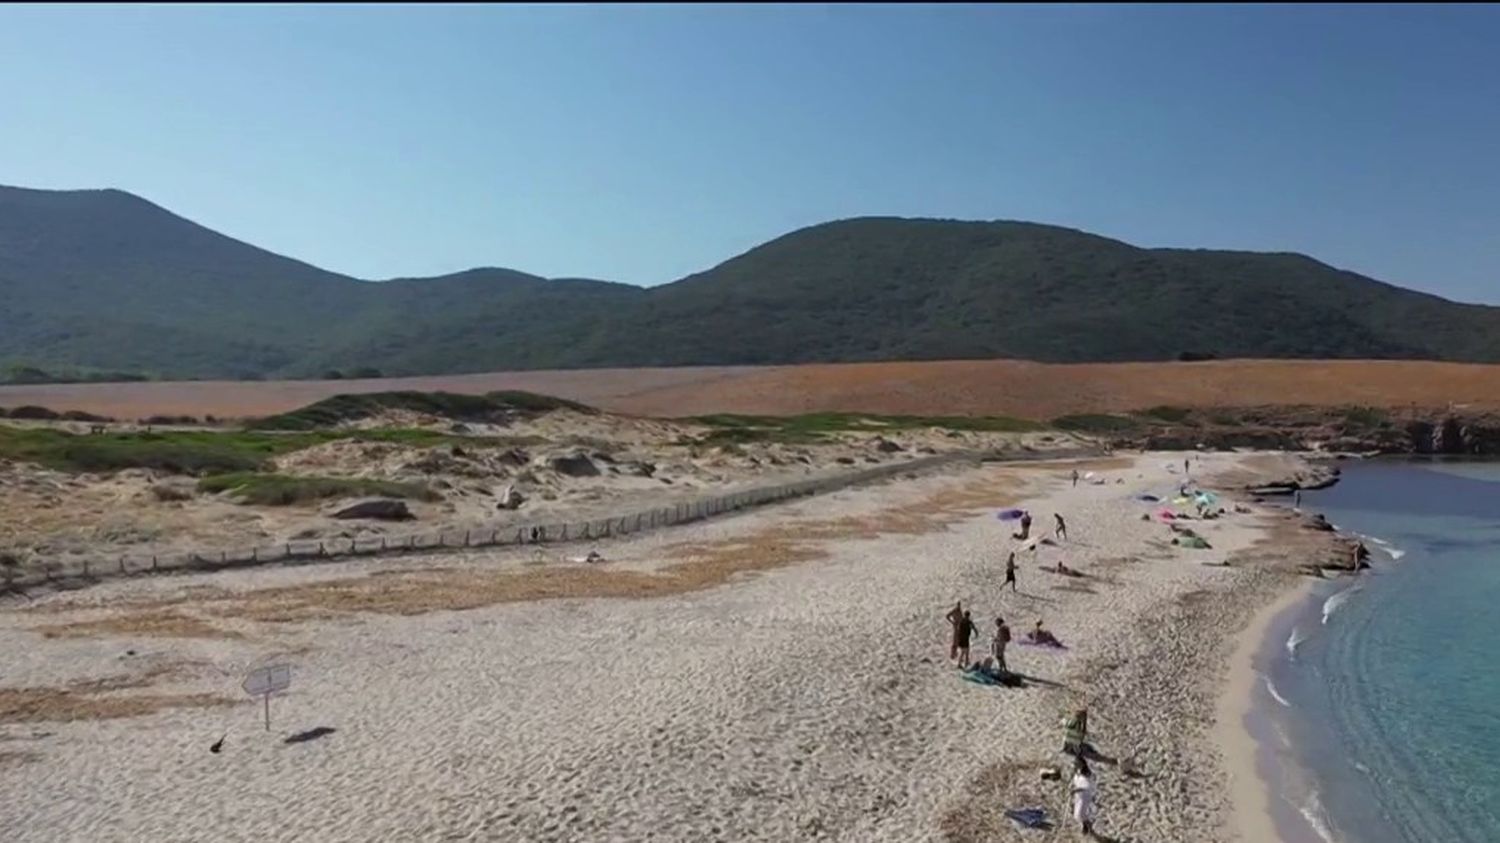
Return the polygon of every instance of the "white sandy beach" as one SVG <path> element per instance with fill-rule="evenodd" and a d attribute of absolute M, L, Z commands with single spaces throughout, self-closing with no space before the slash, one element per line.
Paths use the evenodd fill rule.
<path fill-rule="evenodd" d="M 1065 786 L 1035 780 L 1038 766 L 1063 763 L 1059 718 L 1070 705 L 1090 701 L 1090 738 L 1111 755 L 1138 758 L 1143 779 L 1099 767 L 1100 833 L 1130 841 L 1231 840 L 1225 767 L 1213 738 L 1219 690 L 1236 629 L 1288 582 L 1245 565 L 1213 566 L 1250 547 L 1276 517 L 1267 509 L 1194 524 L 1214 549 L 1178 549 L 1134 495 L 1170 490 L 1180 477 L 1163 467 L 1181 455 L 1150 455 L 1095 462 L 1107 484 L 1068 486 L 1070 466 L 985 467 L 850 491 L 597 547 L 612 561 L 592 568 L 560 560 L 588 549 L 548 549 L 542 565 L 529 551 L 264 569 L 111 583 L 0 610 L 0 825 L 9 841 L 386 840 L 889 840 L 1072 839 L 1074 829 L 1020 835 L 999 814 L 1003 808 L 1039 804 L 1064 821 Z M 1039 681 L 1019 690 L 966 683 L 948 662 L 945 613 L 957 599 L 973 609 L 981 655 L 998 612 L 1019 636 L 1039 618 L 1071 648 L 1063 653 L 1013 645 L 1010 666 Z M 994 514 L 1010 504 L 1030 509 L 1049 534 L 1053 511 L 1067 516 L 1071 540 L 1020 561 L 1020 595 L 999 590 L 1012 527 Z M 295 666 L 291 692 L 272 701 L 273 731 L 238 687 L 248 667 L 284 659 Z M 1243 456 L 1209 453 L 1193 469 L 1204 482 L 1244 467 Z M 1060 556 L 1089 577 L 1075 580 L 1037 570 Z M 682 590 L 646 573 L 672 563 Z M 284 738 L 319 726 L 336 731 L 297 744 Z M 550 600 L 516 600 L 543 592 L 576 595 Z M 227 733 L 222 754 L 208 747 Z"/>

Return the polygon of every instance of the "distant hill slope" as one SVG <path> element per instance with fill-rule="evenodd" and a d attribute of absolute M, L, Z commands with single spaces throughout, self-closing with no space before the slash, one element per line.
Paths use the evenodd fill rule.
<path fill-rule="evenodd" d="M 333 368 L 374 367 L 391 374 L 608 366 L 767 364 L 799 362 L 1014 358 L 1061 362 L 1173 359 L 1182 352 L 1254 358 L 1413 358 L 1500 362 L 1500 308 L 1458 304 L 1344 272 L 1299 255 L 1139 248 L 1079 231 L 1030 223 L 864 218 L 827 223 L 790 233 L 697 275 L 649 289 L 589 280 L 549 280 L 507 269 L 478 269 L 436 278 L 367 282 L 332 273 L 230 239 L 122 191 L 47 191 L 0 187 L 0 363 L 136 371 L 171 377 L 311 376 Z"/>

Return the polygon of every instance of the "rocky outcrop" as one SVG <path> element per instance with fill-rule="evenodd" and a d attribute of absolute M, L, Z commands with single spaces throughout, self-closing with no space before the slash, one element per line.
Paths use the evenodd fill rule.
<path fill-rule="evenodd" d="M 1144 416 L 1135 418 L 1135 430 L 1109 437 L 1115 447 L 1149 450 L 1210 450 L 1251 449 L 1370 454 L 1500 455 L 1500 415 L 1479 412 L 1464 414 L 1441 410 L 1389 411 L 1365 408 L 1260 407 L 1189 412 L 1183 421 L 1167 422 Z"/>
<path fill-rule="evenodd" d="M 1407 423 L 1405 428 L 1411 453 L 1441 455 L 1487 455 L 1500 454 L 1500 421 L 1484 418 L 1465 418 L 1450 416 L 1436 420 L 1415 419 Z"/>
<path fill-rule="evenodd" d="M 356 503 L 334 512 L 331 517 L 338 519 L 367 519 L 400 521 L 415 519 L 405 501 L 392 499 L 374 499 Z"/>
<path fill-rule="evenodd" d="M 512 485 L 508 485 L 502 490 L 497 499 L 497 509 L 506 510 L 516 510 L 524 503 L 525 497 Z"/>
<path fill-rule="evenodd" d="M 548 458 L 547 466 L 560 475 L 571 477 L 593 477 L 601 474 L 598 467 L 588 454 L 581 452 L 577 452 L 567 455 L 559 455 Z"/>

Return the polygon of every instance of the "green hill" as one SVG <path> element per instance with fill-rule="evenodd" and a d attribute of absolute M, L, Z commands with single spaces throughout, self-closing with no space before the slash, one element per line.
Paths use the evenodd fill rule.
<path fill-rule="evenodd" d="M 533 368 L 1011 357 L 1061 362 L 1172 359 L 1185 352 L 1231 357 L 1412 358 L 1500 362 L 1500 308 L 1460 304 L 1382 283 L 1293 254 L 1146 249 L 1075 230 L 1030 223 L 863 218 L 828 223 L 792 232 L 700 274 L 649 289 L 582 279 L 549 280 L 512 270 L 485 268 L 434 278 L 367 282 L 331 273 L 218 234 L 121 191 L 47 191 L 0 187 L 0 367 L 29 366 L 53 372 L 138 372 L 164 377 L 316 376 L 330 370 L 375 367 L 387 375 Z"/>

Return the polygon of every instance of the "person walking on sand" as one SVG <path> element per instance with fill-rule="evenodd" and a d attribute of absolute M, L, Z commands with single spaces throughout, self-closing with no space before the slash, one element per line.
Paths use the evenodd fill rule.
<path fill-rule="evenodd" d="M 1011 585 L 1014 594 L 1017 590 L 1015 551 L 1010 552 L 1006 563 L 1005 574 L 1005 584 Z"/>
<path fill-rule="evenodd" d="M 1078 484 L 1079 478 L 1079 472 L 1075 468 L 1071 474 L 1072 486 L 1076 488 Z"/>
<path fill-rule="evenodd" d="M 1003 672 L 1009 672 L 1005 658 L 1006 648 L 1011 639 L 1011 633 L 1003 618 L 996 616 L 996 629 L 991 642 L 991 654 L 998 669 Z"/>
<path fill-rule="evenodd" d="M 1070 789 L 1073 817 L 1078 821 L 1085 836 L 1092 837 L 1095 817 L 1095 787 L 1089 766 L 1085 758 L 1079 757 L 1076 761 Z"/>
<path fill-rule="evenodd" d="M 1054 534 L 1056 538 L 1063 540 L 1067 540 L 1067 527 L 1064 519 L 1062 515 L 1055 512 L 1054 516 L 1056 522 Z"/>

